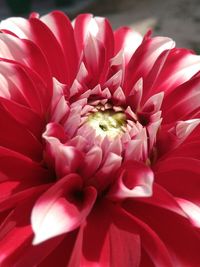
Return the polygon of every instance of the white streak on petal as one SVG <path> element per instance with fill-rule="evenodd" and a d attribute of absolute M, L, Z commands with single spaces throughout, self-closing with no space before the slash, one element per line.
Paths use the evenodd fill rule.
<path fill-rule="evenodd" d="M 189 217 L 193 225 L 199 228 L 200 228 L 200 207 L 193 203 L 185 199 L 180 198 L 176 198 L 176 200 L 183 210 Z"/>

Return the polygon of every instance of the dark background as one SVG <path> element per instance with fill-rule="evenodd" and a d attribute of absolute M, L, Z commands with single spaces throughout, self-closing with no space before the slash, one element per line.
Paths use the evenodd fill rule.
<path fill-rule="evenodd" d="M 154 31 L 154 35 L 159 35 L 168 36 L 174 39 L 179 47 L 186 47 L 194 50 L 200 54 L 200 0 L 165 0 L 167 1 L 159 0 L 31 0 L 33 1 L 25 0 L 0 0 L 0 19 L 3 19 L 9 16 L 23 16 L 27 17 L 30 12 L 34 11 L 38 12 L 42 15 L 51 11 L 51 10 L 58 9 L 63 10 L 72 20 L 78 13 L 89 12 L 99 16 L 105 16 L 109 18 L 114 29 L 122 25 L 127 25 L 143 34 L 151 27 Z"/>

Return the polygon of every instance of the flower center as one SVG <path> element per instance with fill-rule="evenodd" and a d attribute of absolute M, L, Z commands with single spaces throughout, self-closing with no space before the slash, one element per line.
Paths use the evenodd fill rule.
<path fill-rule="evenodd" d="M 87 121 L 90 126 L 96 131 L 96 134 L 104 138 L 106 136 L 112 139 L 116 138 L 118 136 L 122 135 L 126 130 L 126 115 L 122 112 L 117 112 L 111 109 L 110 110 L 100 111 L 95 112 L 90 114 Z"/>

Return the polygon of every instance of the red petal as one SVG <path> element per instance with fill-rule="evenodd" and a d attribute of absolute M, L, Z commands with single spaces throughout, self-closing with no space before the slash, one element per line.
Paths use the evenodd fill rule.
<path fill-rule="evenodd" d="M 4 110 L 0 107 L 0 123 L 1 127 L 0 136 L 0 145 L 10 149 L 14 150 L 23 154 L 33 159 L 33 160 L 40 161 L 42 158 L 42 146 L 39 142 L 25 127 L 20 124 Z"/>
<path fill-rule="evenodd" d="M 33 204 L 38 196 L 39 190 L 36 194 L 32 194 L 27 197 L 26 201 L 21 202 L 16 204 L 16 208 L 12 211 L 1 225 L 0 228 L 0 266 L 5 267 L 11 266 L 15 266 L 16 261 L 20 258 L 21 252 L 22 255 L 26 248 L 30 246 L 30 242 L 33 236 L 33 233 L 29 222 L 30 214 Z"/>
<path fill-rule="evenodd" d="M 29 68 L 33 70 L 40 75 L 40 77 L 47 83 L 45 84 L 51 85 L 51 75 L 50 73 L 48 64 L 40 49 L 33 43 L 31 41 L 17 38 L 10 35 L 5 34 L 1 34 L 0 37 L 0 42 L 1 46 L 0 53 L 0 58 L 2 58 L 8 60 L 12 60 L 19 63 L 29 67 Z"/>
<path fill-rule="evenodd" d="M 2 105 L 7 112 L 18 122 L 21 124 L 35 136 L 36 136 L 39 141 L 41 141 L 41 137 L 44 127 L 44 120 L 43 120 L 33 111 L 29 108 L 12 101 L 5 99 L 0 97 L 0 105 Z"/>
<path fill-rule="evenodd" d="M 120 207 L 116 206 L 112 206 L 114 207 L 110 210 L 113 220 L 117 226 L 118 227 L 124 230 L 132 233 L 136 233 L 140 235 L 141 245 L 149 256 L 154 264 L 155 267 L 174 267 L 172 260 L 167 249 L 165 245 L 156 233 L 146 224 L 141 220 L 127 212 Z M 134 207 L 133 210 L 129 208 L 129 212 L 133 213 L 134 215 Z M 131 200 L 130 202 L 133 207 L 135 202 Z"/>
<path fill-rule="evenodd" d="M 162 107 L 163 123 L 170 123 L 175 122 L 179 120 L 185 120 L 194 118 L 191 113 L 199 109 L 200 95 L 199 89 L 200 85 L 200 78 L 196 77 L 183 84 L 165 96 Z"/>
<path fill-rule="evenodd" d="M 53 34 L 54 34 L 62 49 L 64 56 L 66 64 L 66 70 L 68 77 L 68 83 L 70 86 L 75 77 L 77 71 L 78 63 L 78 59 L 75 41 L 73 29 L 70 21 L 67 16 L 63 13 L 58 11 L 54 11 L 45 16 L 42 16 L 41 19 L 51 30 Z"/>
<path fill-rule="evenodd" d="M 119 228 L 115 226 L 112 222 L 112 218 L 109 213 L 110 203 L 104 202 L 96 206 L 94 211 L 88 217 L 86 226 L 80 229 L 70 262 L 68 267 L 77 267 L 81 266 L 94 267 L 98 266 L 109 267 L 111 266 L 116 267 L 120 266 L 133 267 L 139 267 L 140 257 L 140 240 L 138 235 L 132 232 L 127 231 Z M 105 206 L 107 207 L 105 210 Z"/>
<path fill-rule="evenodd" d="M 190 50 L 184 49 L 179 49 L 175 48 L 171 50 L 167 56 L 165 63 L 162 68 L 151 89 L 151 92 L 147 93 L 150 95 L 150 94 L 159 92 L 163 91 L 167 94 L 168 94 L 173 91 L 176 87 L 183 83 L 187 81 L 199 71 L 200 67 L 200 56 L 194 55 Z M 152 76 L 150 75 L 146 82 L 147 89 L 147 91 L 150 86 L 152 80 L 154 80 Z M 158 64 L 159 66 L 159 62 L 155 62 L 155 67 L 156 69 Z M 152 74 L 154 71 L 154 66 L 152 69 Z M 163 56 L 165 57 L 164 53 Z"/>
<path fill-rule="evenodd" d="M 93 187 L 89 187 L 82 191 L 82 185 L 81 178 L 77 175 L 69 175 L 62 179 L 53 186 L 39 198 L 35 205 L 33 209 L 31 218 L 32 224 L 33 229 L 35 233 L 35 238 L 33 242 L 34 244 L 38 244 L 53 237 L 57 236 L 61 234 L 69 232 L 75 229 L 82 224 L 92 208 L 93 205 L 96 198 L 96 191 Z M 78 194 L 81 194 L 81 202 L 78 196 Z"/>
<path fill-rule="evenodd" d="M 130 203 L 127 207 L 128 211 L 135 214 L 137 216 L 151 227 L 152 230 L 156 232 L 158 236 L 162 239 L 169 251 L 173 263 L 172 266 L 199 267 L 200 257 L 199 251 L 200 243 L 200 237 L 199 232 L 191 224 L 188 220 L 177 214 L 167 210 L 151 206 L 146 206 L 143 204 Z M 166 266 L 161 264 L 157 266 Z M 167 267 L 172 265 L 166 265 Z M 156 251 L 154 248 L 154 252 Z"/>
<path fill-rule="evenodd" d="M 191 158 L 177 157 L 169 157 L 171 158 L 158 162 L 155 167 L 156 182 L 160 184 L 176 197 L 183 198 L 195 203 L 200 204 L 200 197 L 199 192 L 200 182 L 199 178 L 200 172 L 200 161 L 196 159 Z"/>
<path fill-rule="evenodd" d="M 87 27 L 92 18 L 92 15 L 90 14 L 82 14 L 78 16 L 77 16 L 74 22 L 74 32 L 77 48 L 79 55 L 80 56 L 82 52 L 83 48 L 85 44 L 85 39 L 88 33 L 88 31 Z"/>

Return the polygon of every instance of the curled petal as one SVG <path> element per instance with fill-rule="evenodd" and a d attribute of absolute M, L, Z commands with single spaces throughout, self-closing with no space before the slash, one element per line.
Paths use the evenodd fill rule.
<path fill-rule="evenodd" d="M 99 191 L 103 190 L 111 183 L 112 183 L 115 178 L 115 174 L 118 169 L 120 168 L 122 161 L 122 157 L 114 153 L 110 152 L 109 152 L 103 164 L 98 172 L 96 173 L 95 177 L 92 177 L 91 182 L 93 184 L 97 187 Z"/>
<path fill-rule="evenodd" d="M 160 92 L 160 93 L 154 95 L 150 97 L 143 107 L 142 110 L 142 112 L 154 113 L 160 110 L 164 96 L 164 92 Z"/>
<path fill-rule="evenodd" d="M 144 163 L 134 161 L 130 161 L 126 163 L 122 166 L 122 167 L 119 175 L 117 181 L 116 181 L 108 194 L 109 197 L 116 199 L 123 199 L 133 197 L 148 197 L 152 195 L 152 188 L 154 177 L 153 173 L 150 168 L 145 165 Z"/>
<path fill-rule="evenodd" d="M 91 177 L 99 167 L 102 162 L 102 150 L 99 146 L 95 146 L 91 148 L 85 156 L 85 164 L 83 166 L 83 170 L 81 172 L 84 176 L 89 177 Z"/>
<path fill-rule="evenodd" d="M 33 241 L 34 245 L 38 244 L 53 237 L 69 232 L 77 228 L 85 219 L 91 210 L 93 205 L 96 198 L 96 190 L 92 187 L 87 187 L 86 189 L 82 189 L 82 179 L 78 175 L 72 174 L 65 177 L 58 182 L 42 195 L 36 202 L 32 211 L 31 220 L 32 227 L 35 234 L 35 237 Z"/>
<path fill-rule="evenodd" d="M 167 131 L 164 126 L 163 128 L 160 132 L 158 137 L 158 141 L 159 153 L 161 155 L 166 152 L 170 151 L 176 148 L 186 140 L 186 139 L 194 130 L 199 124 L 200 123 L 200 119 L 193 119 L 189 120 L 183 121 L 178 121 L 175 126 L 168 130 Z"/>

